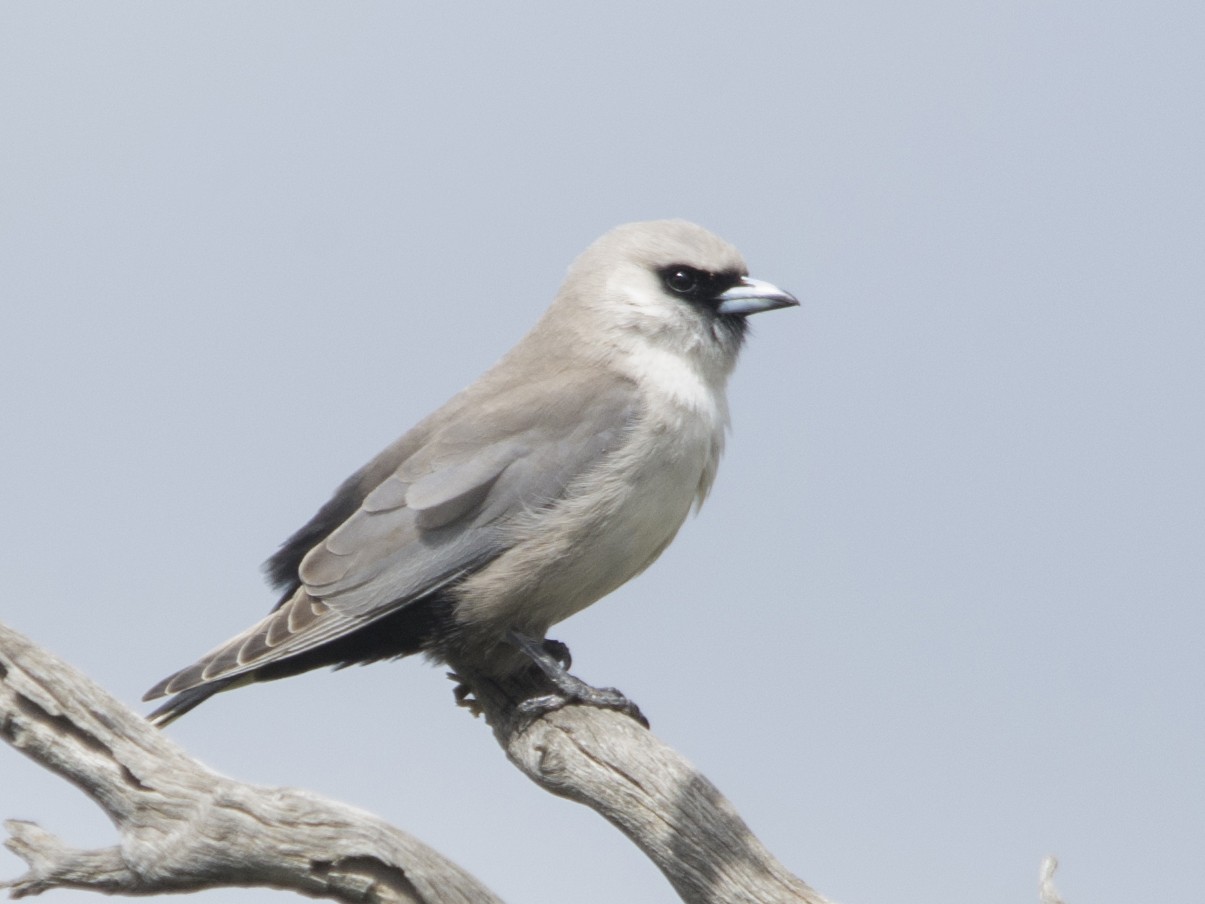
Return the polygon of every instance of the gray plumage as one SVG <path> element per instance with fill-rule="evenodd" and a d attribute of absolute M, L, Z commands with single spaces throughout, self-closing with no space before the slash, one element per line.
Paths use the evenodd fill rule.
<path fill-rule="evenodd" d="M 145 699 L 176 694 L 151 717 L 164 725 L 219 690 L 328 665 L 340 666 L 420 652 L 489 673 L 516 669 L 529 661 L 507 640 L 509 631 L 535 638 L 647 568 L 671 541 L 692 507 L 701 504 L 714 479 L 729 417 L 724 389 L 744 336 L 746 315 L 798 302 L 772 285 L 749 279 L 738 251 L 702 228 L 680 220 L 623 225 L 598 240 L 575 262 L 553 304 L 528 335 L 486 374 L 395 442 L 338 488 L 333 498 L 268 561 L 266 569 L 283 596 L 269 616 L 153 688 Z"/>

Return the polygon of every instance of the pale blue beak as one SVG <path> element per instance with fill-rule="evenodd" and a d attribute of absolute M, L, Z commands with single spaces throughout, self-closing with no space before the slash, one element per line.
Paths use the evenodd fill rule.
<path fill-rule="evenodd" d="M 723 315 L 746 316 L 756 313 L 801 304 L 793 295 L 767 282 L 749 277 L 743 277 L 740 283 L 717 296 L 716 313 Z"/>

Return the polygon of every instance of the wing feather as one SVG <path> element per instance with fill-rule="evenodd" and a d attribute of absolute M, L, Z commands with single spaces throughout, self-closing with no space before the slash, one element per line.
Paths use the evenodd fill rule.
<path fill-rule="evenodd" d="M 469 405 L 454 401 L 410 432 L 345 483 L 334 498 L 269 563 L 274 580 L 285 582 L 293 589 L 266 618 L 153 688 L 146 699 L 231 679 L 316 648 L 361 629 L 452 584 L 489 562 L 506 548 L 508 520 L 554 504 L 622 442 L 638 412 L 638 393 L 630 382 L 617 378 L 560 375 L 553 381 L 523 385 Z M 301 540 L 312 544 L 296 566 L 297 580 L 286 575 L 284 567 L 299 557 Z"/>

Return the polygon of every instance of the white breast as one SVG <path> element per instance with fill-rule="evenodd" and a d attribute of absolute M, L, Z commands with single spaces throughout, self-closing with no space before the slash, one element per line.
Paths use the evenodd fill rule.
<path fill-rule="evenodd" d="M 698 359 L 681 355 L 649 342 L 638 355 L 630 356 L 623 368 L 645 392 L 655 406 L 660 401 L 691 412 L 713 429 L 723 430 L 728 422 L 724 386 L 726 374 L 709 374 Z"/>

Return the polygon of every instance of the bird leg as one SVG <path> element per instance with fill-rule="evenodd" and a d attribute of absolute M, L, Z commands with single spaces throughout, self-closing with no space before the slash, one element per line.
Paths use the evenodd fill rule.
<path fill-rule="evenodd" d="M 637 705 L 615 688 L 595 688 L 568 672 L 571 659 L 567 646 L 559 641 L 549 640 L 537 641 L 513 629 L 507 635 L 509 642 L 530 659 L 556 688 L 556 693 L 529 698 L 519 705 L 519 711 L 529 715 L 539 715 L 556 710 L 574 702 L 597 707 L 612 709 L 625 713 L 647 728 L 649 724 Z"/>

